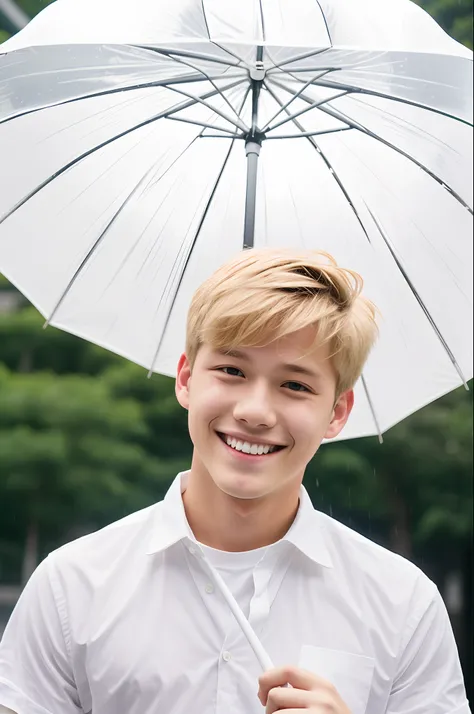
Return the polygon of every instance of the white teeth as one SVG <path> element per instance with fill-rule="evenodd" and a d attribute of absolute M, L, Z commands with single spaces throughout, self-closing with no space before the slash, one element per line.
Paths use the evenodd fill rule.
<path fill-rule="evenodd" d="M 244 442 L 240 441 L 233 437 L 225 435 L 225 441 L 227 445 L 236 450 L 245 453 L 253 455 L 264 455 L 270 453 L 274 451 L 276 447 L 268 445 L 256 444 L 252 444 L 248 442 Z"/>

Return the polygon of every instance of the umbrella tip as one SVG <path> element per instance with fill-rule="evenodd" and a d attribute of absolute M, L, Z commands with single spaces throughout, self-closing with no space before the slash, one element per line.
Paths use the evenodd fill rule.
<path fill-rule="evenodd" d="M 380 432 L 378 435 L 378 440 L 380 445 L 383 445 L 384 441 L 383 435 Z"/>

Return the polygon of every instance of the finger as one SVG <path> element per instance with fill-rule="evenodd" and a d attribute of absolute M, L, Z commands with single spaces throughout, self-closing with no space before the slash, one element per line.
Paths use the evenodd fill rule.
<path fill-rule="evenodd" d="M 300 711 L 309 707 L 310 703 L 311 692 L 297 689 L 277 687 L 270 690 L 267 698 L 265 714 L 274 714 L 277 712 L 283 711 L 287 714 L 289 709 L 296 709 Z"/>
<path fill-rule="evenodd" d="M 307 691 L 311 691 L 319 687 L 327 688 L 331 686 L 328 681 L 321 678 L 311 672 L 297 668 L 288 666 L 267 671 L 259 678 L 259 699 L 265 707 L 269 691 L 275 687 L 281 687 L 288 683 L 294 688 Z"/>

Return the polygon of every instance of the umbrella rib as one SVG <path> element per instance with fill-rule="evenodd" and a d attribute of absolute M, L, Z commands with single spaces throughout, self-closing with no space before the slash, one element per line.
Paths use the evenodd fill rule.
<path fill-rule="evenodd" d="M 364 234 L 369 243 L 371 243 L 371 239 L 357 210 L 350 196 L 329 160 L 322 150 L 312 136 L 306 137 L 313 147 L 318 153 L 336 182 L 348 203 L 361 227 Z M 277 96 L 269 86 L 265 83 L 266 88 L 277 103 L 282 104 L 281 100 Z M 300 131 L 304 133 L 304 129 L 300 123 L 294 118 L 293 122 Z"/>
<path fill-rule="evenodd" d="M 73 159 L 63 166 L 33 189 L 0 218 L 0 225 L 24 205 L 40 191 L 68 170 L 81 161 L 99 150 L 121 138 L 128 135 L 137 130 L 162 118 L 169 118 L 172 114 L 194 105 L 197 101 L 182 102 L 182 104 L 172 110 L 160 113 L 139 123 L 100 143 Z M 204 96 L 213 96 L 217 93 L 213 91 Z M 241 83 L 240 81 L 230 86 L 235 86 Z"/>
<path fill-rule="evenodd" d="M 243 65 L 242 70 L 245 70 L 247 66 L 247 63 L 244 58 L 241 57 L 224 46 L 214 40 L 210 40 L 211 43 L 237 60 L 238 60 L 238 65 L 230 65 L 235 67 Z"/>
<path fill-rule="evenodd" d="M 233 110 L 237 117 L 237 122 L 231 118 L 225 113 L 211 105 L 206 103 L 203 98 L 193 96 L 193 95 L 173 87 L 168 87 L 168 89 L 191 99 L 191 98 L 217 114 L 222 118 L 231 124 L 238 129 L 240 129 L 245 132 L 249 129 L 246 126 L 240 119 L 234 109 Z M 221 90 L 216 90 L 215 94 L 222 96 Z M 242 79 L 238 84 L 241 84 L 245 81 Z"/>
<path fill-rule="evenodd" d="M 225 157 L 222 165 L 205 207 L 195 234 L 186 255 L 183 267 L 176 286 L 162 331 L 159 342 L 152 360 L 148 375 L 149 379 L 154 371 L 154 367 L 163 341 L 180 288 L 193 251 L 198 239 L 205 220 L 218 187 L 232 150 L 235 141 L 232 141 Z"/>
<path fill-rule="evenodd" d="M 201 7 L 204 21 L 209 41 L 212 41 L 211 38 L 209 26 L 207 18 L 207 14 L 206 12 L 204 0 L 201 0 Z"/>
<path fill-rule="evenodd" d="M 345 89 L 354 94 L 359 94 L 378 97 L 399 103 L 416 107 L 460 122 L 472 128 L 472 122 L 453 115 L 439 109 L 404 98 L 398 97 L 381 92 L 361 88 L 353 85 L 333 82 L 322 81 L 317 84 L 322 87 L 333 89 Z M 302 82 L 302 80 L 288 73 L 295 81 Z"/>
<path fill-rule="evenodd" d="M 266 124 L 262 129 L 262 133 L 264 133 L 268 130 L 271 123 L 297 98 L 298 98 L 303 91 L 311 84 L 316 80 L 320 78 L 332 70 L 325 70 L 319 73 L 318 76 L 313 77 L 295 94 L 268 120 Z"/>
<path fill-rule="evenodd" d="M 246 140 L 246 139 L 245 135 L 239 134 L 229 134 L 228 136 L 224 136 L 219 134 L 210 134 L 204 133 L 199 137 L 203 139 L 212 138 L 216 138 L 225 139 L 227 140 L 231 138 L 233 139 Z"/>
<path fill-rule="evenodd" d="M 325 25 L 328 36 L 331 46 L 332 48 L 333 44 L 333 43 L 326 16 L 321 5 L 320 0 L 316 0 L 316 2 L 321 12 Z"/>
<path fill-rule="evenodd" d="M 280 135 L 270 136 L 266 136 L 265 140 L 287 139 L 307 137 L 316 136 L 326 135 L 335 133 L 339 133 L 353 130 L 353 128 L 349 126 L 337 128 L 318 131 L 306 132 L 301 132 L 297 134 Z"/>
<path fill-rule="evenodd" d="M 462 381 L 467 391 L 469 390 L 465 376 L 453 353 L 418 291 L 411 280 L 407 272 L 403 266 L 394 249 L 388 236 L 379 221 L 365 201 L 363 201 L 378 231 L 390 253 L 399 270 L 430 324 L 456 370 L 458 375 Z"/>
<path fill-rule="evenodd" d="M 372 399 L 369 392 L 366 380 L 364 374 L 361 375 L 361 380 L 364 390 L 369 406 L 377 431 L 379 442 L 381 444 L 383 444 L 383 437 L 382 432 Z"/>
<path fill-rule="evenodd" d="M 358 122 L 351 119 L 344 113 L 337 109 L 320 105 L 320 111 L 344 123 L 390 148 L 401 155 L 419 168 L 433 179 L 446 190 L 465 208 L 472 214 L 473 210 L 452 187 L 447 184 L 439 177 L 427 167 L 415 158 L 403 150 L 377 134 Z M 272 80 L 274 84 L 288 93 L 290 90 L 283 85 L 276 81 Z M 301 99 L 309 103 L 313 101 L 310 98 L 301 93 Z"/>
<path fill-rule="evenodd" d="M 320 65 L 312 67 L 308 66 L 299 69 L 283 70 L 279 68 L 269 70 L 268 74 L 272 75 L 276 74 L 285 76 L 286 75 L 290 76 L 296 80 L 294 81 L 303 81 L 295 76 L 296 75 L 305 74 L 309 72 L 315 72 L 324 69 L 332 69 L 335 71 L 343 71 L 349 69 L 350 71 L 357 70 L 364 68 L 364 64 L 362 62 L 357 65 L 355 64 L 349 67 L 339 66 L 325 67 Z M 375 66 L 367 62 L 367 67 L 371 70 L 383 68 L 390 69 L 390 63 L 386 62 Z"/>
<path fill-rule="evenodd" d="M 322 106 L 321 111 L 331 116 L 350 125 L 352 128 L 360 131 L 371 138 L 381 143 L 402 156 L 414 164 L 446 190 L 465 208 L 473 215 L 473 210 L 453 188 L 447 184 L 438 176 L 421 162 L 403 150 L 377 134 L 358 122 L 351 120 L 343 113 L 338 110 L 330 109 Z"/>
<path fill-rule="evenodd" d="M 288 114 L 287 118 L 273 125 L 266 128 L 267 133 L 275 129 L 312 110 L 313 109 L 320 107 L 328 102 L 332 101 L 343 96 L 347 96 L 348 92 L 344 91 L 336 95 L 331 97 L 320 100 L 313 101 L 311 105 L 292 114 Z"/>
<path fill-rule="evenodd" d="M 0 120 L 0 124 L 40 111 L 92 98 L 111 95 L 119 93 L 138 90 L 147 88 L 162 87 L 168 88 L 172 85 L 176 84 L 207 81 L 205 77 L 200 77 L 190 76 L 171 81 L 161 81 L 145 82 L 134 85 L 127 85 L 122 87 L 90 93 L 62 101 L 55 102 L 32 109 L 16 113 Z M 234 79 L 238 78 L 243 81 L 241 75 L 233 74 L 235 75 L 227 75 L 225 79 Z"/>
<path fill-rule="evenodd" d="M 381 114 L 401 122 L 405 125 L 417 131 L 420 131 L 420 127 L 415 123 L 401 117 L 394 112 L 389 111 L 380 107 L 375 108 L 373 105 L 364 101 L 359 97 L 351 96 L 351 102 L 357 104 L 365 109 L 374 109 Z M 445 148 L 451 149 L 449 144 L 433 133 L 423 129 L 423 134 L 433 140 L 440 144 Z"/>
<path fill-rule="evenodd" d="M 377 65 L 373 65 L 374 59 L 384 59 L 386 54 L 385 52 L 379 52 L 377 56 L 370 55 L 354 64 L 350 67 L 351 71 L 355 69 L 359 70 L 362 68 L 367 67 L 371 70 L 383 68 L 388 69 L 392 67 L 391 63 L 389 61 L 385 61 Z M 305 66 L 300 68 L 285 70 L 285 72 L 291 75 L 324 69 L 320 66 L 316 67 L 309 67 Z M 333 68 L 336 70 L 341 70 L 349 68 L 338 65 Z M 272 69 L 271 74 L 275 73 Z"/>
<path fill-rule="evenodd" d="M 315 51 L 304 53 L 284 62 L 280 63 L 275 63 L 272 59 L 273 68 L 276 69 L 284 67 L 289 64 L 306 59 L 310 57 L 317 56 L 326 52 L 332 48 L 330 47 L 326 47 Z M 267 53 L 271 60 L 271 57 L 267 51 Z"/>
<path fill-rule="evenodd" d="M 203 127 L 211 129 L 218 131 L 224 132 L 232 136 L 236 136 L 231 131 L 220 126 L 203 122 L 195 121 L 173 116 L 168 118 L 171 121 L 176 121 Z"/>
<path fill-rule="evenodd" d="M 145 173 L 140 180 L 124 200 L 93 244 L 86 255 L 83 259 L 70 280 L 43 326 L 45 328 L 51 323 L 60 307 L 75 283 L 103 241 L 110 229 L 119 217 L 122 212 L 149 177 L 156 168 L 153 164 Z M 193 138 L 192 140 L 164 171 L 158 180 L 164 177 L 168 172 L 181 158 L 190 148 L 199 137 L 199 135 Z"/>
<path fill-rule="evenodd" d="M 212 39 L 210 34 L 209 23 L 208 25 L 207 15 L 205 7 L 204 0 L 201 0 L 201 3 L 204 20 L 209 41 L 215 46 L 222 50 L 222 51 L 238 60 L 239 64 L 246 64 L 244 59 L 240 57 L 236 54 Z"/>
<path fill-rule="evenodd" d="M 242 63 L 242 59 L 236 64 L 231 64 L 227 61 L 208 55 L 171 49 L 162 48 L 149 45 L 132 45 L 135 47 L 149 51 L 175 59 L 176 56 L 180 56 L 188 58 L 195 59 L 218 64 L 222 64 L 228 67 L 230 66 L 237 67 Z M 232 56 L 231 53 L 224 49 L 227 53 Z"/>
<path fill-rule="evenodd" d="M 262 42 L 265 43 L 266 41 L 266 34 L 265 25 L 264 12 L 263 7 L 262 0 L 259 0 L 260 21 L 261 25 Z"/>
<path fill-rule="evenodd" d="M 237 118 L 239 119 L 237 112 L 231 103 L 225 95 L 226 94 L 221 93 L 218 86 L 215 83 L 212 77 L 208 73 L 201 69 L 199 69 L 192 64 L 181 59 L 177 59 L 176 61 L 195 70 L 196 71 L 201 73 L 218 92 L 223 99 Z M 221 74 L 222 78 L 226 74 L 227 70 Z M 169 88 L 172 89 L 171 85 Z M 228 69 L 231 67 L 229 65 Z M 241 79 L 244 81 L 244 78 Z"/>

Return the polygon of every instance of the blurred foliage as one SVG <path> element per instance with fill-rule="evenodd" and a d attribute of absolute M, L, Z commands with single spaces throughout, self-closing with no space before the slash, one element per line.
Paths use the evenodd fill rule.
<path fill-rule="evenodd" d="M 43 319 L 34 308 L 27 305 L 11 312 L 0 313 L 0 579 L 18 579 L 25 541 L 32 524 L 40 531 L 40 549 L 67 539 L 78 530 L 96 528 L 162 498 L 172 477 L 189 465 L 191 446 L 187 432 L 187 416 L 174 397 L 173 380 L 156 375 L 149 381 L 143 369 L 89 343 L 54 328 L 43 329 Z M 4 280 L 0 285 L 0 292 L 11 291 L 11 286 Z"/>
<path fill-rule="evenodd" d="M 472 0 L 416 0 L 416 2 L 429 12 L 450 35 L 468 47 L 473 48 L 473 4 Z"/>
<path fill-rule="evenodd" d="M 375 439 L 366 439 L 323 447 L 310 466 L 306 478 L 313 481 L 307 486 L 314 491 L 315 478 L 324 486 L 325 499 L 343 508 L 341 514 L 348 510 L 359 513 L 362 522 L 369 512 L 374 519 L 386 524 L 385 537 L 393 548 L 410 556 L 427 545 L 437 547 L 444 542 L 449 542 L 451 547 L 459 547 L 472 533 L 472 383 L 470 392 L 462 388 L 411 416 L 385 434 L 382 447 Z"/>
<path fill-rule="evenodd" d="M 37 14 L 54 0 L 15 0 L 18 6 L 22 8 L 30 18 Z"/>

